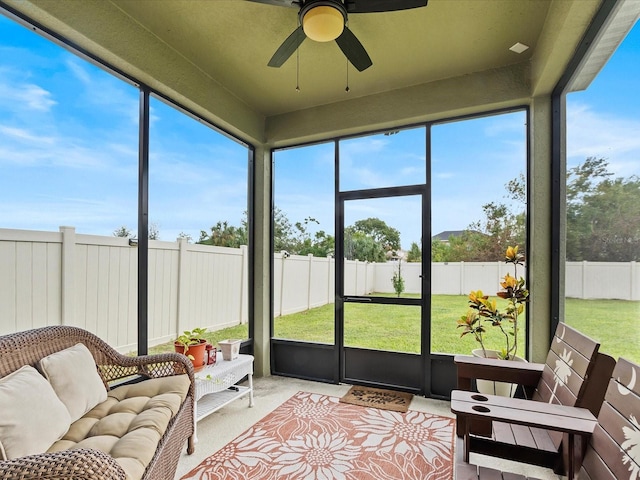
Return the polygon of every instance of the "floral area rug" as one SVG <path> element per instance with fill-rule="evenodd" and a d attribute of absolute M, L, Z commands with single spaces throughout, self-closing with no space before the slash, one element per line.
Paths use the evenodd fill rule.
<path fill-rule="evenodd" d="M 352 386 L 348 392 L 344 396 L 340 398 L 340 402 L 369 407 L 379 408 L 401 412 L 406 412 L 411 402 L 413 395 L 409 393 L 401 392 L 390 390 L 356 386 Z"/>
<path fill-rule="evenodd" d="M 342 403 L 335 397 L 303 392 L 299 392 L 275 410 L 231 442 L 209 457 L 181 479 L 186 480 L 224 479 L 229 480 L 251 479 L 268 480 L 272 479 L 339 480 L 448 480 L 453 478 L 453 447 L 454 419 L 413 411 L 403 413 Z"/>

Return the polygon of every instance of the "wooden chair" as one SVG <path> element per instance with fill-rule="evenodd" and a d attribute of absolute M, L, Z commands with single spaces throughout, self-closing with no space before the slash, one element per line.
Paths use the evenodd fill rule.
<path fill-rule="evenodd" d="M 553 404 L 586 408 L 596 417 L 600 410 L 608 382 L 616 362 L 611 357 L 598 352 L 600 344 L 565 324 L 559 324 L 555 334 L 545 364 L 526 363 L 461 356 L 455 356 L 458 374 L 458 389 L 471 391 L 474 378 L 519 383 L 522 387 L 521 396 L 528 400 Z M 566 434 L 537 427 L 507 423 L 497 416 L 489 420 L 472 420 L 467 448 L 472 452 L 551 468 L 558 474 L 566 474 L 569 453 Z M 463 437 L 465 424 L 459 417 L 457 428 L 458 437 Z M 505 408 L 512 402 L 523 400 L 505 398 Z M 587 447 L 583 444 L 582 451 Z"/>
<path fill-rule="evenodd" d="M 640 366 L 621 357 L 617 363 L 609 383 L 604 402 L 598 417 L 598 423 L 589 443 L 587 449 L 578 478 L 582 480 L 611 480 L 640 478 Z"/>
<path fill-rule="evenodd" d="M 577 476 L 578 480 L 615 480 L 640 478 L 640 381 L 640 365 L 620 357 L 609 381 L 604 383 L 608 386 L 593 433 L 588 443 L 580 471 Z M 455 472 L 455 480 L 535 480 L 530 477 L 504 472 L 491 468 L 481 467 L 461 461 L 462 442 L 458 438 Z M 559 407 L 573 412 L 572 407 Z"/>

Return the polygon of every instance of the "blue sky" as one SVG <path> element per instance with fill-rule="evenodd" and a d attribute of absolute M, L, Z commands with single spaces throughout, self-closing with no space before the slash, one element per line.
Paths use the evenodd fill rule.
<path fill-rule="evenodd" d="M 568 125 L 567 130 L 567 163 L 569 167 L 575 166 L 589 156 L 602 157 L 609 159 L 611 170 L 618 176 L 640 175 L 640 23 L 636 23 L 623 42 L 586 91 L 570 93 L 567 98 Z"/>
<path fill-rule="evenodd" d="M 0 15 L 0 224 L 0 228 L 57 231 L 60 225 L 75 226 L 79 233 L 109 235 L 122 225 L 135 232 L 137 204 L 137 160 L 138 90 Z M 247 202 L 247 149 L 162 103 L 152 100 L 151 140 L 150 221 L 156 224 L 162 240 L 174 240 L 181 231 L 197 239 L 200 232 L 222 219 L 238 226 Z M 524 171 L 524 113 L 516 113 L 465 122 L 440 125 L 433 129 L 433 232 L 462 229 L 481 217 L 481 205 L 489 201 L 504 201 L 504 184 Z M 574 166 L 589 156 L 605 156 L 618 176 L 640 174 L 640 28 L 638 24 L 587 91 L 568 95 L 568 165 Z M 424 178 L 424 129 L 415 129 L 391 136 L 379 135 L 344 141 L 341 151 L 342 168 L 341 187 L 347 189 L 421 183 Z M 293 223 L 311 215 L 321 223 L 317 228 L 333 234 L 333 143 L 276 153 L 276 203 Z M 375 215 L 401 231 L 404 249 L 421 240 L 417 198 L 348 203 L 346 223 Z"/>

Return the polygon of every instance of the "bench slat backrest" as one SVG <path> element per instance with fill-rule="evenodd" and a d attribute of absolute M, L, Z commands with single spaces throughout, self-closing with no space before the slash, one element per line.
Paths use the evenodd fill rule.
<path fill-rule="evenodd" d="M 579 480 L 611 480 L 640 478 L 640 366 L 621 357 L 617 363 L 607 389 L 604 402 L 598 417 L 598 425 L 589 443 L 579 476 Z"/>
<path fill-rule="evenodd" d="M 532 398 L 538 401 L 574 406 L 582 394 L 586 381 L 595 361 L 600 344 L 565 324 L 561 323 L 557 329 L 550 347 L 541 379 Z"/>
<path fill-rule="evenodd" d="M 532 399 L 537 401 L 572 406 L 580 406 L 580 400 L 585 391 L 587 380 L 597 358 L 599 347 L 599 343 L 562 322 L 557 328 L 549 350 L 542 375 L 533 395 Z M 549 432 L 549 436 L 556 448 L 560 448 L 563 436 L 558 432 Z"/>

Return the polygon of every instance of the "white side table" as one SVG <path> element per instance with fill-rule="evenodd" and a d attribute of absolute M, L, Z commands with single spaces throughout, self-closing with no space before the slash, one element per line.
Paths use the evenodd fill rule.
<path fill-rule="evenodd" d="M 194 414 L 196 423 L 202 419 L 238 398 L 249 395 L 249 406 L 253 408 L 253 365 L 254 357 L 250 355 L 239 355 L 236 359 L 224 362 L 221 351 L 216 353 L 216 364 L 207 366 L 195 373 L 195 399 Z M 248 387 L 235 384 L 248 375 Z M 195 441 L 197 442 L 197 432 L 194 432 Z"/>

